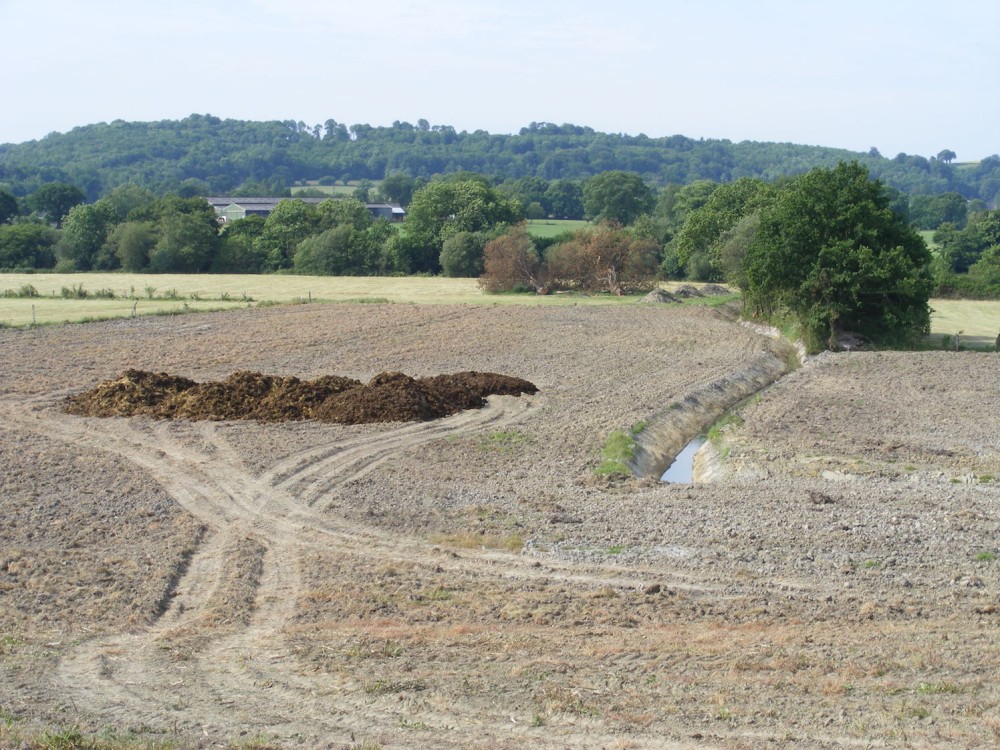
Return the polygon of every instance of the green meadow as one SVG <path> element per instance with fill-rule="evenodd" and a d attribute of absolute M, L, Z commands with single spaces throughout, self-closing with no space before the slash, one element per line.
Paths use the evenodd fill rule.
<path fill-rule="evenodd" d="M 534 237 L 545 238 L 550 238 L 569 231 L 574 231 L 591 225 L 589 221 L 580 220 L 536 219 L 538 220 L 528 220 L 526 223 L 528 233 Z"/>

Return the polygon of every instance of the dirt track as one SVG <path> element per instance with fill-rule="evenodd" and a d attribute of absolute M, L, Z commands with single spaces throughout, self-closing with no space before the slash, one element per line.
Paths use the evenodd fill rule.
<path fill-rule="evenodd" d="M 0 710 L 18 720 L 0 734 L 76 724 L 87 732 L 109 727 L 210 746 L 261 740 L 276 746 L 337 747 L 986 747 L 1000 743 L 1000 639 L 1000 489 L 1000 446 L 1000 371 L 995 354 L 863 354 L 824 356 L 783 381 L 742 412 L 747 423 L 728 433 L 729 455 L 712 483 L 690 487 L 605 482 L 592 475 L 604 439 L 777 346 L 703 308 L 488 308 L 345 305 L 303 306 L 0 333 Z M 210 381 L 246 369 L 310 379 L 334 373 L 364 380 L 389 369 L 422 376 L 473 369 L 507 373 L 536 383 L 537 395 L 491 397 L 485 409 L 407 425 L 270 424 L 79 418 L 60 412 L 63 399 L 133 367 Z"/>

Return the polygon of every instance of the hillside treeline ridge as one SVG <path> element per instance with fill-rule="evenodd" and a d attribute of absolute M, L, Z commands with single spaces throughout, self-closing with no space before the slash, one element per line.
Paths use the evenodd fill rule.
<path fill-rule="evenodd" d="M 472 172 L 491 176 L 497 181 L 535 177 L 551 180 L 583 180 L 609 170 L 633 171 L 653 186 L 685 185 L 702 179 L 722 183 L 748 176 L 771 181 L 848 161 L 862 162 L 872 177 L 911 195 L 934 195 L 951 192 L 995 206 L 1000 199 L 1000 156 L 992 155 L 976 163 L 956 163 L 957 154 L 946 148 L 933 157 L 903 154 L 884 158 L 875 147 L 866 152 L 807 145 L 691 138 L 681 135 L 662 137 L 598 132 L 586 126 L 534 122 L 514 134 L 458 131 L 450 126 L 395 121 L 391 126 L 345 125 L 332 119 L 312 127 L 301 121 L 245 121 L 195 114 L 183 119 L 148 122 L 115 121 L 82 126 L 65 133 L 53 133 L 37 141 L 0 145 L 0 185 L 19 198 L 30 194 L 46 183 L 63 182 L 79 186 L 92 202 L 124 183 L 142 186 L 161 196 L 173 192 L 200 194 L 253 193 L 279 195 L 294 183 L 382 179 L 397 173 L 425 179 L 437 174 Z"/>

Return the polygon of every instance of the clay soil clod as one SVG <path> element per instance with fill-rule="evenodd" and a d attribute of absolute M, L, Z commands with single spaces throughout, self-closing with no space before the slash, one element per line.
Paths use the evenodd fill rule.
<path fill-rule="evenodd" d="M 246 371 L 236 372 L 223 380 L 200 383 L 183 377 L 128 369 L 118 379 L 101 383 L 93 389 L 68 398 L 65 409 L 68 413 L 81 416 L 105 417 L 142 415 L 166 419 L 184 418 L 194 420 L 252 420 L 266 422 L 313 420 L 345 424 L 363 424 L 385 422 L 427 421 L 447 416 L 463 410 L 484 407 L 488 396 L 532 394 L 538 392 L 535 385 L 523 379 L 499 374 L 473 371 L 415 379 L 400 372 L 385 372 L 375 376 L 366 384 L 354 379 L 332 375 L 306 381 L 290 376 L 272 376 Z"/>

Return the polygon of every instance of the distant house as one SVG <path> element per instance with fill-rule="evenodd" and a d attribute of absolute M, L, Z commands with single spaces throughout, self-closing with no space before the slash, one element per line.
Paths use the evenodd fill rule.
<path fill-rule="evenodd" d="M 282 200 L 298 200 L 310 205 L 318 205 L 332 198 L 296 197 L 290 198 L 213 196 L 206 199 L 215 209 L 219 223 L 226 223 L 251 216 L 267 217 Z M 375 219 L 384 218 L 391 222 L 402 222 L 406 216 L 405 210 L 397 204 L 381 203 L 365 203 L 366 207 Z"/>

